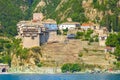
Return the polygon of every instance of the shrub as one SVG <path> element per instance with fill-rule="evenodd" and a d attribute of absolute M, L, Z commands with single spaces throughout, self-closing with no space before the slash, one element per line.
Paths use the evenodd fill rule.
<path fill-rule="evenodd" d="M 83 32 L 77 32 L 76 35 L 81 36 L 85 35 L 84 34 Z"/>
<path fill-rule="evenodd" d="M 93 38 L 91 38 L 90 37 L 89 42 L 94 42 Z"/>
<path fill-rule="evenodd" d="M 29 49 L 25 48 L 23 49 L 21 49 L 20 53 L 17 55 L 20 55 L 21 59 L 27 59 L 29 54 Z"/>
<path fill-rule="evenodd" d="M 37 64 L 38 67 L 42 67 L 42 64 L 40 63 Z"/>
<path fill-rule="evenodd" d="M 63 32 L 63 35 L 67 35 L 67 32 Z"/>
<path fill-rule="evenodd" d="M 70 70 L 73 74 L 73 72 L 77 72 L 81 71 L 81 68 L 79 64 L 75 63 L 76 64 L 72 64 Z"/>
<path fill-rule="evenodd" d="M 83 53 L 79 53 L 79 55 L 77 56 L 82 57 L 83 55 Z"/>
<path fill-rule="evenodd" d="M 57 30 L 57 35 L 61 35 L 62 34 L 60 30 Z"/>
<path fill-rule="evenodd" d="M 84 34 L 83 32 L 77 32 L 75 37 L 76 39 L 80 39 Z"/>
<path fill-rule="evenodd" d="M 64 64 L 61 68 L 62 72 L 64 73 L 70 71 L 70 66 L 73 64 L 69 63 L 66 63 L 68 64 Z"/>
<path fill-rule="evenodd" d="M 92 37 L 90 37 L 93 32 L 94 31 L 90 29 L 89 28 L 85 34 L 85 40 L 89 41 L 88 40 Z"/>
<path fill-rule="evenodd" d="M 1 62 L 3 63 L 7 63 L 10 67 L 11 65 L 11 59 L 12 59 L 10 55 L 4 55 L 6 56 L 2 56 Z"/>
<path fill-rule="evenodd" d="M 63 32 L 68 32 L 68 28 L 64 29 L 63 28 Z"/>
<path fill-rule="evenodd" d="M 0 44 L 0 52 L 4 51 L 4 47 L 3 44 Z"/>
<path fill-rule="evenodd" d="M 87 33 L 89 35 L 93 33 L 93 30 L 89 29 L 88 28 Z"/>
<path fill-rule="evenodd" d="M 86 51 L 88 54 L 88 49 L 84 48 L 83 47 L 84 51 Z"/>
<path fill-rule="evenodd" d="M 10 41 L 4 39 L 0 39 L 0 43 L 9 43 Z"/>
<path fill-rule="evenodd" d="M 88 41 L 90 37 L 90 35 L 86 34 L 85 35 L 85 41 Z"/>
<path fill-rule="evenodd" d="M 91 51 L 96 52 L 99 50 L 94 49 Z"/>
<path fill-rule="evenodd" d="M 90 41 L 89 43 L 88 41 L 88 45 L 91 45 Z"/>
<path fill-rule="evenodd" d="M 99 40 L 97 36 L 95 39 L 95 42 L 98 42 Z"/>
<path fill-rule="evenodd" d="M 7 43 L 6 45 L 5 43 L 5 48 L 10 49 L 11 48 L 11 44 Z"/>
<path fill-rule="evenodd" d="M 64 29 L 63 30 L 63 35 L 67 35 L 68 29 L 68 28 Z"/>
<path fill-rule="evenodd" d="M 75 39 L 80 39 L 80 36 L 77 36 L 76 34 Z"/>
<path fill-rule="evenodd" d="M 80 64 L 74 63 L 75 64 L 69 63 L 65 64 L 61 67 L 61 69 L 63 73 L 68 72 L 73 72 L 71 73 L 76 72 L 82 71 L 81 70 Z"/>
<path fill-rule="evenodd" d="M 39 47 L 34 47 L 30 49 L 35 53 L 41 53 L 41 48 Z"/>
<path fill-rule="evenodd" d="M 116 69 L 120 69 L 120 62 L 116 62 L 116 63 L 114 61 L 115 66 L 116 65 Z"/>

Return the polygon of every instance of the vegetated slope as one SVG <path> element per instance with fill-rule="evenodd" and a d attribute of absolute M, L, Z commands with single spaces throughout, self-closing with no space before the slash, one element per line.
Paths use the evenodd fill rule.
<path fill-rule="evenodd" d="M 120 31 L 120 0 L 93 0 L 93 1 L 92 5 L 95 6 L 93 7 L 99 11 L 102 11 L 104 16 L 100 22 L 100 24 L 107 27 L 109 31 L 113 30 L 114 31 Z"/>
<path fill-rule="evenodd" d="M 84 15 L 84 9 L 82 7 L 82 0 L 41 0 L 43 1 L 47 4 L 44 6 L 39 6 L 37 10 L 35 11 L 38 12 L 42 12 L 46 17 L 47 18 L 52 18 L 56 20 L 57 20 L 58 24 L 60 22 L 67 21 L 67 18 L 72 18 L 73 21 L 84 22 L 82 21 L 87 21 L 86 17 Z"/>
<path fill-rule="evenodd" d="M 38 0 L 0 0 L 0 7 L 1 5 L 0 10 L 0 24 L 2 25 L 2 29 L 0 30 L 0 34 L 3 35 L 3 34 L 6 35 L 16 35 L 17 33 L 16 25 L 18 21 L 25 19 L 29 19 L 30 18 L 33 11 L 32 11 L 34 7 L 34 5 L 35 5 L 40 1 Z"/>
<path fill-rule="evenodd" d="M 17 68 L 21 67 L 24 68 L 29 66 L 30 67 L 36 66 L 40 67 L 41 66 L 40 61 L 41 56 L 42 56 L 41 52 L 41 48 L 39 47 L 33 47 L 29 49 L 25 48 L 24 49 L 21 45 L 21 41 L 20 39 L 16 39 L 12 38 L 13 39 L 5 37 L 0 37 L 0 63 L 4 63 L 7 64 L 14 69 Z"/>
<path fill-rule="evenodd" d="M 68 17 L 69 18 L 70 18 L 74 21 L 80 22 L 80 23 L 88 21 L 87 20 L 87 19 L 84 14 L 84 8 L 82 6 L 82 1 L 84 0 L 70 0 L 65 2 L 58 6 L 62 6 L 60 7 L 56 10 L 56 14 L 58 15 L 58 19 L 56 20 L 60 21 L 58 20 L 62 21 L 66 21 Z"/>
<path fill-rule="evenodd" d="M 18 20 L 22 18 L 22 12 L 18 6 L 14 5 L 12 1 L 10 0 L 0 0 L 0 7 L 1 5 L 0 10 L 0 20 L 1 24 L 3 27 L 4 28 L 0 31 L 3 32 L 5 33 L 3 34 L 7 33 L 8 34 L 12 34 L 12 35 L 16 34 L 16 32 L 15 28 L 16 30 L 15 26 Z"/>
<path fill-rule="evenodd" d="M 46 17 L 47 18 L 51 18 L 55 19 L 58 23 L 67 21 L 68 18 L 70 18 L 74 21 L 77 21 L 81 23 L 84 22 L 88 21 L 92 21 L 92 22 L 100 24 L 102 26 L 106 26 L 109 30 L 110 32 L 112 28 L 115 31 L 120 31 L 120 17 L 119 19 L 120 11 L 120 0 L 40 0 L 46 4 L 43 6 L 39 6 L 39 7 L 37 6 L 36 12 L 42 12 Z"/>
<path fill-rule="evenodd" d="M 56 8 L 59 4 L 61 1 L 62 0 L 42 0 L 39 2 L 39 6 L 38 4 L 35 10 L 35 12 L 42 12 L 46 17 L 47 18 L 54 18 L 54 20 L 57 16 L 56 15 Z"/>

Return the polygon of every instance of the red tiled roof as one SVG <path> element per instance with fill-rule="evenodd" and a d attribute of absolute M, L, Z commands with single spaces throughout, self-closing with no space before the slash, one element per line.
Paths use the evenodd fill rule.
<path fill-rule="evenodd" d="M 84 23 L 80 26 L 92 26 L 92 23 Z"/>
<path fill-rule="evenodd" d="M 107 46 L 106 47 L 107 50 L 112 50 L 113 47 Z"/>
<path fill-rule="evenodd" d="M 32 20 L 32 22 L 36 22 L 40 20 Z"/>

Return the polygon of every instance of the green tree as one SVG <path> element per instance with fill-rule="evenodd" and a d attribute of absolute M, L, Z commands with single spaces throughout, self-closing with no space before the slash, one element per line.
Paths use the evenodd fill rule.
<path fill-rule="evenodd" d="M 91 35 L 93 32 L 93 30 L 89 29 L 88 29 L 85 34 L 84 37 L 85 35 L 85 40 L 88 40 L 86 41 L 90 40 L 91 36 Z"/>
<path fill-rule="evenodd" d="M 115 50 L 114 55 L 118 57 L 116 58 L 120 58 L 120 45 L 118 45 Z"/>
<path fill-rule="evenodd" d="M 63 73 L 68 72 L 74 73 L 72 72 L 77 72 L 81 71 L 81 69 L 80 64 L 76 63 L 68 63 L 64 64 L 61 68 L 61 69 Z"/>
<path fill-rule="evenodd" d="M 75 38 L 78 39 L 79 39 L 85 34 L 83 32 L 79 32 L 79 30 L 76 34 Z"/>
<path fill-rule="evenodd" d="M 66 63 L 68 64 L 64 64 L 61 68 L 61 69 L 63 73 L 71 71 L 70 70 L 70 66 L 73 64 L 70 63 Z"/>
<path fill-rule="evenodd" d="M 97 36 L 95 39 L 95 42 L 98 42 L 99 40 Z"/>
<path fill-rule="evenodd" d="M 64 29 L 63 30 L 63 34 L 66 35 L 67 35 L 68 29 L 68 28 Z"/>
<path fill-rule="evenodd" d="M 34 47 L 30 49 L 33 50 L 31 51 L 37 54 L 40 54 L 42 58 L 41 47 Z"/>
<path fill-rule="evenodd" d="M 119 60 L 120 56 L 120 32 L 117 34 L 110 34 L 106 41 L 106 44 L 107 46 L 116 47 L 115 50 L 114 54 Z"/>
<path fill-rule="evenodd" d="M 90 37 L 89 42 L 94 42 L 94 40 L 95 39 L 91 38 Z"/>
<path fill-rule="evenodd" d="M 107 39 L 106 42 L 106 44 L 107 46 L 116 47 L 119 43 L 117 34 L 110 34 Z"/>
<path fill-rule="evenodd" d="M 115 69 L 119 70 L 120 68 L 120 62 L 116 62 L 115 64 L 115 66 L 116 64 Z"/>
<path fill-rule="evenodd" d="M 70 69 L 71 72 L 74 73 L 72 72 L 77 72 L 81 71 L 81 68 L 79 64 L 75 63 L 74 65 L 73 63 Z"/>
<path fill-rule="evenodd" d="M 11 66 L 11 59 L 12 59 L 10 55 L 9 54 L 5 54 L 7 55 L 2 56 L 2 63 L 9 64 L 7 65 Z"/>

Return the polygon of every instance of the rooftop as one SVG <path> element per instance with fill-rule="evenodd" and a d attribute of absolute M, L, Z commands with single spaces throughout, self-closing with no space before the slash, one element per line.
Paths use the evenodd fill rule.
<path fill-rule="evenodd" d="M 106 48 L 104 49 L 111 50 L 115 47 L 106 46 Z"/>
<path fill-rule="evenodd" d="M 80 26 L 92 26 L 94 24 L 90 23 L 84 23 Z"/>

